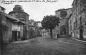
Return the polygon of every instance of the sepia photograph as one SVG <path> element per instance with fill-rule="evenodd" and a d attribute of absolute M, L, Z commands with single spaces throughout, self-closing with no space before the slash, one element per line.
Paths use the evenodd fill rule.
<path fill-rule="evenodd" d="M 86 0 L 0 0 L 0 55 L 86 55 Z"/>

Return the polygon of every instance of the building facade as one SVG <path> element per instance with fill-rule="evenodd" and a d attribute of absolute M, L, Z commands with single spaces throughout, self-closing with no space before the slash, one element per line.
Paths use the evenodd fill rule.
<path fill-rule="evenodd" d="M 14 41 L 18 40 L 19 35 L 22 36 L 20 34 L 12 32 L 15 30 L 13 29 L 15 29 L 20 32 L 21 31 L 24 29 L 20 30 L 19 28 L 24 25 L 24 23 L 17 19 L 9 15 L 4 12 L 0 12 L 0 16 L 1 26 L 3 28 L 0 28 L 2 34 L 2 38 L 4 42 Z M 14 36 L 15 33 L 16 36 Z M 1 6 L 0 8 L 2 8 Z M 2 10 L 1 9 L 1 11 L 2 11 Z M 20 38 L 21 38 L 21 37 L 20 36 Z"/>
<path fill-rule="evenodd" d="M 71 8 L 67 8 L 69 9 L 61 9 L 56 11 L 55 14 L 56 12 L 56 17 L 59 17 L 60 21 L 59 26 L 59 34 L 62 35 L 68 35 L 68 27 L 69 29 L 68 25 L 68 21 L 72 13 Z"/>
<path fill-rule="evenodd" d="M 29 14 L 25 13 L 21 6 L 22 5 L 15 5 L 15 8 L 14 6 L 13 11 L 9 12 L 9 16 L 10 15 L 18 19 L 24 23 L 26 24 L 23 26 L 23 39 L 28 39 L 29 38 L 28 33 L 28 31 L 29 27 L 28 29 L 29 25 L 28 27 Z M 20 29 L 22 29 L 21 27 Z"/>
<path fill-rule="evenodd" d="M 69 24 L 70 29 L 69 30 L 69 34 L 73 36 L 72 37 L 78 38 L 81 39 L 86 38 L 86 0 L 74 0 L 72 6 L 73 6 L 72 11 L 72 15 L 70 19 L 69 18 L 69 23 L 70 25 Z"/>

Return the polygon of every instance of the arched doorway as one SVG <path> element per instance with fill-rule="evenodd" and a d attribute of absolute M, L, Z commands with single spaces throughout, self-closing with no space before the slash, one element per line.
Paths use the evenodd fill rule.
<path fill-rule="evenodd" d="M 64 25 L 60 27 L 60 35 L 66 35 L 66 26 Z"/>

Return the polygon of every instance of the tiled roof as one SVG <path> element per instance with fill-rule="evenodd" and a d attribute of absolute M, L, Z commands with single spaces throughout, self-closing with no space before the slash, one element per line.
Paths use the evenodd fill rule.
<path fill-rule="evenodd" d="M 23 24 L 25 24 L 25 23 L 21 21 L 18 19 L 17 19 L 14 17 L 5 13 L 2 13 L 1 11 L 0 15 L 1 14 L 5 16 L 9 18 L 7 19 L 13 20 L 11 21 L 19 22 Z"/>
<path fill-rule="evenodd" d="M 4 11 L 5 9 L 5 8 L 1 6 L 0 6 Z"/>

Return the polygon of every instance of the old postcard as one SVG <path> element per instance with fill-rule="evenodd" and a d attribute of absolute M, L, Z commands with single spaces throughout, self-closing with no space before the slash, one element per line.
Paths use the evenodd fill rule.
<path fill-rule="evenodd" d="M 86 0 L 0 0 L 0 55 L 86 55 Z"/>

